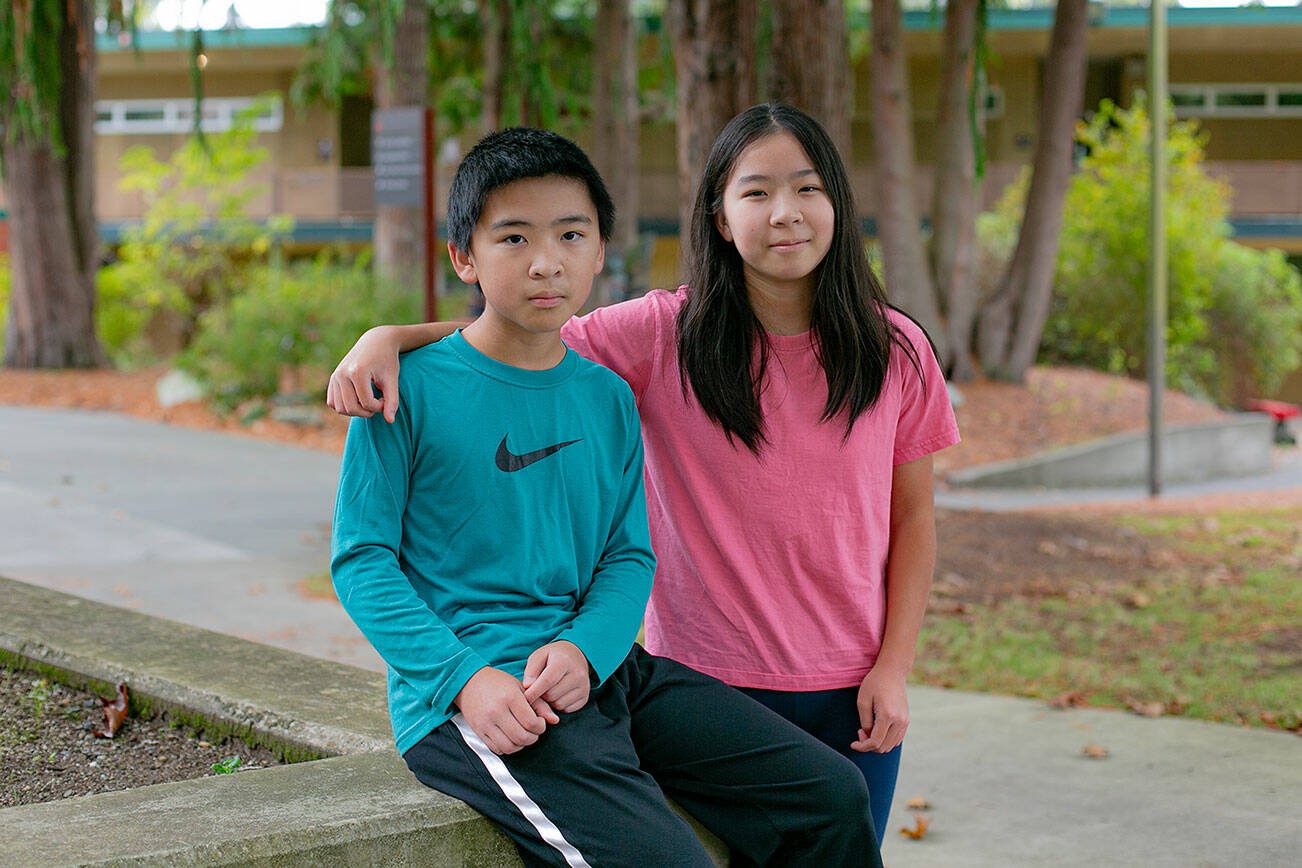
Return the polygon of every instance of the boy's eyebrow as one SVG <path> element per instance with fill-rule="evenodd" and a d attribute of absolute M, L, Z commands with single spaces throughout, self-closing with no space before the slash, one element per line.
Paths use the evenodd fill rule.
<path fill-rule="evenodd" d="M 733 183 L 743 184 L 767 181 L 770 180 L 770 176 L 759 174 L 754 174 L 740 177 Z M 792 179 L 818 174 L 816 169 L 812 168 L 807 168 L 791 173 L 788 177 Z"/>
<path fill-rule="evenodd" d="M 504 228 L 531 228 L 535 225 L 530 221 L 520 218 L 511 218 L 507 217 L 496 221 L 490 225 L 489 230 L 496 230 Z M 577 213 L 558 218 L 552 222 L 552 226 L 571 224 L 591 225 L 592 221 L 590 217 L 581 213 Z"/>

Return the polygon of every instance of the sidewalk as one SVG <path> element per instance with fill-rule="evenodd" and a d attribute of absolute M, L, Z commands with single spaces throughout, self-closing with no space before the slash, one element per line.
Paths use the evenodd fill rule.
<path fill-rule="evenodd" d="M 0 575 L 376 671 L 381 663 L 335 602 L 308 597 L 297 585 L 328 569 L 328 532 L 338 460 L 331 455 L 248 439 L 153 424 L 111 414 L 0 407 Z M 1030 701 L 913 687 L 911 728 L 890 828 L 882 837 L 890 868 L 927 866 L 1068 865 L 1286 865 L 1301 851 L 1302 743 L 1293 735 L 1096 710 L 1056 711 Z M 922 841 L 906 841 L 896 830 L 913 822 L 904 802 L 916 795 L 931 801 L 931 830 Z M 1301 460 L 1250 486 L 1302 486 Z M 1080 751 L 1089 742 L 1108 748 L 1108 759 L 1088 760 Z M 967 492 L 990 502 L 965 501 L 968 507 L 1006 505 L 988 492 Z"/>

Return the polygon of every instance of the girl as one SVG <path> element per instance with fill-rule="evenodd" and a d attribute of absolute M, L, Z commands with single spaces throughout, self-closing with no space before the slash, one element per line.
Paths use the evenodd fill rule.
<path fill-rule="evenodd" d="M 852 759 L 867 778 L 879 840 L 886 826 L 908 714 L 905 685 L 927 599 L 935 558 L 931 454 L 959 440 L 939 366 L 920 327 L 890 307 L 866 260 L 845 167 L 823 127 L 797 108 L 759 104 L 727 124 L 709 153 L 692 220 L 690 282 L 675 292 L 660 291 L 571 320 L 560 333 L 571 349 L 618 372 L 633 389 L 643 425 L 649 518 L 659 568 L 645 620 L 646 648 L 734 685 Z M 396 412 L 397 354 L 449 334 L 449 324 L 373 328 L 349 353 L 331 378 L 327 402 L 338 412 L 355 415 Z"/>

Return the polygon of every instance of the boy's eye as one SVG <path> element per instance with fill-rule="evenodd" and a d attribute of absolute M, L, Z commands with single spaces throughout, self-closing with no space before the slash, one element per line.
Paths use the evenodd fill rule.
<path fill-rule="evenodd" d="M 517 234 L 513 235 L 509 235 L 502 239 L 503 243 L 514 246 L 524 243 L 525 240 L 523 236 Z"/>
<path fill-rule="evenodd" d="M 562 236 L 562 240 L 571 241 L 580 239 L 583 237 L 583 233 L 577 230 L 572 230 L 565 232 Z"/>

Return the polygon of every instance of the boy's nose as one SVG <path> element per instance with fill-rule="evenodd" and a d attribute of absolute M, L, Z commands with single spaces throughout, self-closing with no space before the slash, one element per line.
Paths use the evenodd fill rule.
<path fill-rule="evenodd" d="M 561 271 L 561 265 L 560 258 L 547 252 L 541 252 L 531 260 L 529 273 L 532 278 L 548 278 L 558 275 Z"/>

